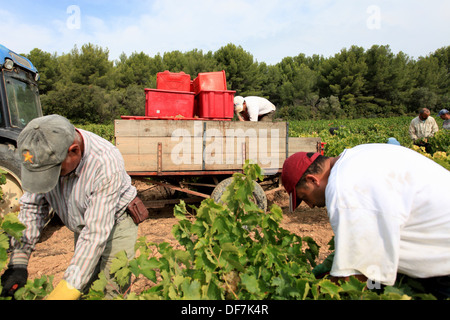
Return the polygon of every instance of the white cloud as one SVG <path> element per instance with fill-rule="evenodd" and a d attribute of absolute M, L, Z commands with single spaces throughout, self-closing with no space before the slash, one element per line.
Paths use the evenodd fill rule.
<path fill-rule="evenodd" d="M 0 9 L 0 28 L 2 34 L 1 39 L 2 44 L 14 51 L 20 53 L 26 53 L 36 47 L 41 47 L 46 45 L 52 41 L 52 34 L 50 30 L 36 23 L 30 22 L 24 23 L 20 23 L 16 16 L 9 11 Z"/>
<path fill-rule="evenodd" d="M 174 50 L 187 51 L 197 48 L 205 51 L 216 50 L 227 43 L 244 44 L 246 40 L 251 39 L 262 41 L 276 35 L 288 26 L 288 22 L 280 21 L 275 14 L 282 7 L 284 2 L 267 0 L 255 2 L 258 6 L 256 11 L 255 4 L 241 0 L 222 2 L 204 0 L 192 2 L 175 0 L 171 1 L 157 1 L 146 4 L 141 4 L 141 14 L 133 19 L 125 17 L 102 23 L 100 28 L 96 28 L 91 24 L 84 22 L 80 31 L 95 35 L 98 44 L 109 47 L 112 56 L 116 57 L 122 52 L 130 53 L 136 51 L 144 51 L 149 54 L 161 53 Z"/>
<path fill-rule="evenodd" d="M 176 50 L 185 51 L 196 49 L 207 51 L 215 51 L 228 43 L 240 45 L 260 62 L 276 63 L 286 56 L 319 54 L 330 56 L 351 45 L 369 47 L 374 44 L 389 44 L 394 51 L 402 51 L 413 56 L 425 55 L 443 46 L 449 45 L 450 33 L 450 2 L 435 0 L 422 1 L 416 0 L 405 1 L 369 0 L 352 1 L 348 0 L 232 0 L 224 1 L 202 0 L 191 1 L 179 0 L 131 0 L 126 5 L 121 2 L 85 2 L 80 0 L 81 22 L 79 30 L 67 28 L 67 21 L 70 17 L 64 4 L 51 6 L 45 3 L 34 7 L 43 12 L 31 12 L 27 15 L 22 11 L 0 10 L 0 27 L 2 31 L 2 43 L 16 51 L 27 52 L 36 47 L 49 52 L 68 53 L 76 43 L 77 47 L 90 42 L 110 50 L 110 59 L 117 59 L 122 52 L 128 54 L 143 51 L 150 55 Z M 380 28 L 370 30 L 367 25 L 371 13 L 366 10 L 372 5 L 380 9 Z"/>

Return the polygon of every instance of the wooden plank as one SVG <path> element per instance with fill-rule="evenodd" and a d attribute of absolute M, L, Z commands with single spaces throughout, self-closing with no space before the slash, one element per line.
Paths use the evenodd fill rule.
<path fill-rule="evenodd" d="M 235 169 L 241 169 L 246 159 L 252 160 L 253 162 L 257 163 L 262 167 L 275 167 L 285 161 L 285 152 L 264 154 L 260 153 L 253 154 L 248 151 L 244 157 L 241 149 L 231 153 L 220 153 L 213 149 L 208 149 L 209 145 L 206 146 L 204 154 L 191 152 L 185 152 L 181 149 L 177 152 L 166 152 L 163 147 L 161 166 L 161 171 L 184 170 L 202 170 L 202 164 L 204 161 L 205 170 L 213 170 L 217 171 Z M 150 153 L 149 152 L 141 153 L 124 152 L 120 149 L 125 161 L 127 171 L 156 171 L 158 164 L 157 142 L 154 145 L 154 152 Z"/>
<path fill-rule="evenodd" d="M 181 120 L 115 120 L 115 137 L 161 137 L 184 136 L 189 135 L 193 137 L 201 137 L 203 134 L 203 121 Z"/>
<path fill-rule="evenodd" d="M 131 154 L 123 155 L 125 163 L 125 167 L 126 171 L 133 172 L 156 172 L 158 169 L 158 160 L 157 155 L 149 155 Z M 202 171 L 202 163 L 194 160 L 196 160 L 193 156 L 189 158 L 185 157 L 185 158 L 172 159 L 171 155 L 162 155 L 161 168 L 161 172 L 168 171 Z"/>
<path fill-rule="evenodd" d="M 227 130 L 236 130 L 241 129 L 245 132 L 249 130 L 254 130 L 259 131 L 263 129 L 274 130 L 278 130 L 280 136 L 285 136 L 286 130 L 286 122 L 251 122 L 245 121 L 247 122 L 235 121 L 206 121 L 206 129 L 217 129 L 222 132 L 224 132 Z"/>
<path fill-rule="evenodd" d="M 202 151 L 203 129 L 202 121 L 164 120 L 115 120 L 116 145 L 124 157 L 126 170 L 130 172 L 150 172 L 181 171 L 198 171 L 202 169 Z M 161 144 L 161 159 L 160 166 L 158 166 L 158 144 Z"/>
<path fill-rule="evenodd" d="M 229 149 L 225 147 L 226 143 L 222 146 L 219 142 L 215 149 L 213 144 L 207 145 L 204 152 L 203 157 L 205 165 L 205 170 L 236 169 L 241 169 L 246 160 L 249 160 L 254 163 L 257 163 L 260 167 L 277 166 L 284 162 L 286 156 L 284 144 L 280 149 L 278 147 L 271 149 L 269 144 L 269 148 L 256 148 L 258 143 L 252 144 L 248 142 L 239 145 L 236 141 L 233 148 Z"/>
<path fill-rule="evenodd" d="M 248 159 L 264 168 L 274 168 L 283 163 L 285 158 L 286 138 L 286 123 L 232 122 L 207 122 L 205 128 L 205 136 L 206 142 L 204 153 L 205 170 L 241 169 L 243 164 Z"/>
<path fill-rule="evenodd" d="M 289 156 L 297 152 L 319 152 L 317 144 L 319 143 L 320 144 L 321 139 L 319 138 L 307 137 L 290 137 L 289 140 Z"/>
<path fill-rule="evenodd" d="M 158 154 L 158 143 L 162 143 L 162 154 L 170 154 L 173 152 L 179 153 L 183 151 L 198 154 L 202 154 L 202 146 L 203 140 L 201 136 L 196 138 L 187 136 L 188 137 L 116 137 L 116 146 L 118 147 L 122 154 Z"/>
<path fill-rule="evenodd" d="M 217 137 L 210 140 L 206 138 L 205 143 L 204 154 L 211 155 L 220 154 L 226 156 L 232 155 L 240 157 L 245 150 L 245 158 L 256 159 L 260 157 L 264 158 L 269 157 L 273 154 L 285 153 L 286 143 L 281 143 L 280 139 L 270 140 L 272 139 L 234 138 L 217 138 Z"/>

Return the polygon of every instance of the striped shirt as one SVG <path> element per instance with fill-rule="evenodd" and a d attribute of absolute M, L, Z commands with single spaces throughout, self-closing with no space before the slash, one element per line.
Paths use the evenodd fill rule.
<path fill-rule="evenodd" d="M 40 237 L 41 232 L 48 218 L 49 211 L 52 207 L 66 226 L 72 231 L 79 234 L 78 239 L 71 262 L 64 275 L 64 279 L 71 285 L 77 289 L 82 290 L 91 277 L 103 251 L 115 222 L 124 214 L 127 206 L 137 193 L 136 188 L 132 186 L 130 177 L 125 170 L 123 157 L 117 148 L 106 140 L 90 132 L 78 129 L 84 140 L 84 154 L 78 167 L 69 175 L 60 177 L 58 184 L 53 190 L 45 194 L 32 194 L 25 192 L 21 200 L 21 209 L 19 218 L 26 226 L 20 243 L 13 241 L 13 251 L 10 261 L 10 265 L 27 264 L 32 251 Z"/>

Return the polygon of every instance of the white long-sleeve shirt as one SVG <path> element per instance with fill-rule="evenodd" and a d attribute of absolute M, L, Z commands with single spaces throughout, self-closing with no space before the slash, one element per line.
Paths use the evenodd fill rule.
<path fill-rule="evenodd" d="M 393 285 L 398 272 L 416 278 L 423 278 L 450 275 L 450 207 L 443 202 L 450 193 L 450 172 L 433 161 L 412 150 L 399 146 L 384 144 L 368 144 L 345 150 L 331 170 L 326 189 L 326 203 L 331 225 L 335 234 L 335 255 L 330 275 L 340 277 L 363 274 L 370 279 L 386 285 Z"/>
<path fill-rule="evenodd" d="M 252 121 L 258 121 L 259 117 L 268 113 L 276 110 L 276 108 L 274 104 L 273 104 L 268 100 L 264 98 L 255 96 L 248 96 L 250 97 L 245 97 L 245 101 L 247 106 L 247 111 L 249 116 L 249 120 Z"/>

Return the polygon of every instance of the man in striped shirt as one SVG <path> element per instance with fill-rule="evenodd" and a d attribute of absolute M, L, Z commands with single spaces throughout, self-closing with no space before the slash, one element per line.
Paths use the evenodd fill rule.
<path fill-rule="evenodd" d="M 56 115 L 51 115 L 32 120 L 21 133 L 18 142 L 22 157 L 22 181 L 25 192 L 21 200 L 21 210 L 18 218 L 26 225 L 21 242 L 13 241 L 13 248 L 8 269 L 2 279 L 5 289 L 11 288 L 17 281 L 20 286 L 26 284 L 28 260 L 46 222 L 51 208 L 56 212 L 62 221 L 75 234 L 75 247 L 73 256 L 62 280 L 47 299 L 78 299 L 98 277 L 98 272 L 103 271 L 108 280 L 111 277 L 109 273 L 110 264 L 118 252 L 125 250 L 129 259 L 134 258 L 134 247 L 137 237 L 137 226 L 126 211 L 128 204 L 136 197 L 137 191 L 131 183 L 131 179 L 125 170 L 123 158 L 118 149 L 109 142 L 94 134 L 74 127 L 66 118 Z M 112 298 L 117 285 L 109 280 L 105 297 Z"/>

